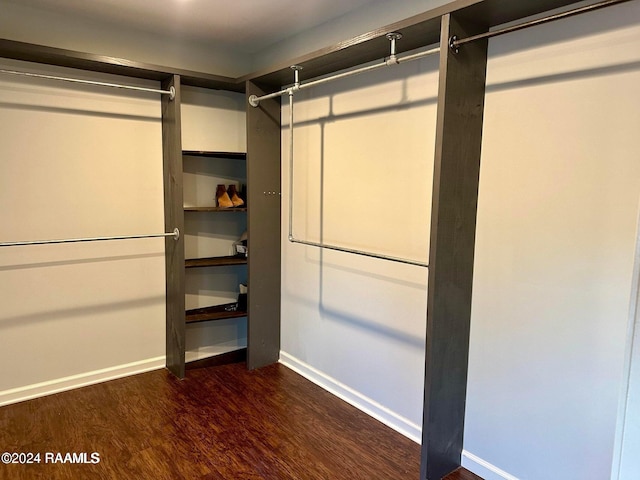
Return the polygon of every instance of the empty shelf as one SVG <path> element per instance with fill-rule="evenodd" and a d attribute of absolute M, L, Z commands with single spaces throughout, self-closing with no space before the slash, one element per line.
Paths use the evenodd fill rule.
<path fill-rule="evenodd" d="M 211 267 L 235 265 L 242 265 L 247 264 L 247 257 L 243 255 L 238 255 L 234 256 L 228 256 L 204 258 L 190 259 L 185 260 L 185 268 L 207 267 Z"/>
<path fill-rule="evenodd" d="M 186 150 L 182 152 L 183 156 L 190 156 L 203 157 L 214 158 L 229 159 L 246 160 L 247 154 L 243 152 L 230 152 L 208 151 Z"/>

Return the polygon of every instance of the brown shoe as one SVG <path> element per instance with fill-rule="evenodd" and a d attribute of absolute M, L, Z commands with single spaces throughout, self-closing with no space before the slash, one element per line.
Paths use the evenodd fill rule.
<path fill-rule="evenodd" d="M 222 208 L 230 208 L 234 206 L 228 194 L 224 185 L 220 184 L 217 186 L 216 197 L 216 201 L 217 207 Z"/>
<path fill-rule="evenodd" d="M 228 186 L 228 194 L 231 200 L 233 207 L 239 207 L 243 206 L 245 202 L 244 201 L 239 195 L 236 188 L 235 184 L 233 184 Z"/>

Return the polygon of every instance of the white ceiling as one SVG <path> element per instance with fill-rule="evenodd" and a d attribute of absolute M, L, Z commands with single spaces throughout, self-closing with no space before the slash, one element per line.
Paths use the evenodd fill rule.
<path fill-rule="evenodd" d="M 158 34 L 180 36 L 187 39 L 210 43 L 220 43 L 248 53 L 253 53 L 290 36 L 339 17 L 346 13 L 378 0 L 7 0 L 35 8 L 102 22 L 117 23 L 125 27 Z"/>

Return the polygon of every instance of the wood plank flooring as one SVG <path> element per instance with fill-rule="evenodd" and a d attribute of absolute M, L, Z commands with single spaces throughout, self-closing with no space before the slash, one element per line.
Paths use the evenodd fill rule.
<path fill-rule="evenodd" d="M 0 479 L 22 480 L 43 479 L 134 479 L 173 480 L 185 479 L 274 480 L 356 479 L 397 480 L 419 478 L 420 447 L 283 366 L 275 365 L 249 372 L 243 363 L 190 370 L 185 380 L 179 381 L 163 369 L 0 408 L 0 452 L 40 453 L 40 464 L 0 464 Z M 94 452 L 99 454 L 99 463 L 61 463 L 66 453 L 87 453 L 88 462 Z M 459 470 L 446 480 L 476 480 L 480 478 Z M 63 458 L 51 456 L 61 452 Z"/>

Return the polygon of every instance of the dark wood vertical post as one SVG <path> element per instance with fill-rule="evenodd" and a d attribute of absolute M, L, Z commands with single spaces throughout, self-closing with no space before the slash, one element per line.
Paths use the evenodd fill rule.
<path fill-rule="evenodd" d="M 466 393 L 476 217 L 486 75 L 487 40 L 467 44 L 456 54 L 448 48 L 449 38 L 454 34 L 460 38 L 486 31 L 485 27 L 449 14 L 442 17 L 440 70 L 429 265 L 427 315 L 426 358 L 421 474 L 421 480 L 438 480 L 460 466 L 462 450 Z"/>
<path fill-rule="evenodd" d="M 281 149 L 280 97 L 260 102 L 259 106 L 255 108 L 247 105 L 247 161 L 249 250 L 248 265 L 249 290 L 248 299 L 248 352 L 247 365 L 250 370 L 279 361 L 280 341 L 281 221 L 280 213 L 281 205 L 281 181 L 280 177 Z M 253 94 L 260 96 L 269 92 L 252 82 L 247 82 L 246 87 L 247 98 Z"/>
<path fill-rule="evenodd" d="M 164 193 L 165 231 L 169 232 L 176 228 L 180 229 L 180 238 L 177 242 L 173 237 L 166 237 L 165 248 L 166 270 L 166 366 L 176 377 L 185 378 L 185 299 L 184 290 L 185 274 L 184 251 L 184 222 L 182 169 L 180 76 L 174 75 L 161 83 L 163 89 L 175 88 L 175 97 L 172 101 L 168 95 L 163 95 L 161 104 L 162 116 L 163 169 Z"/>

